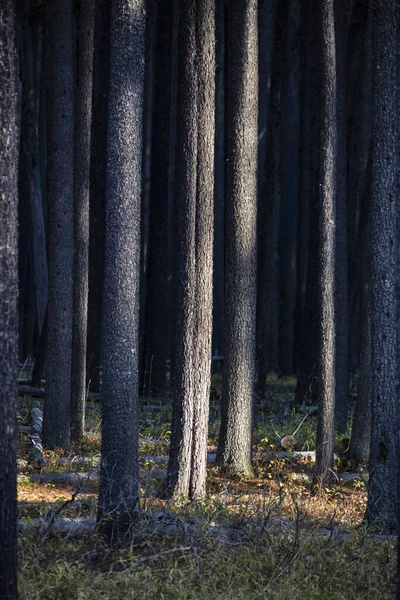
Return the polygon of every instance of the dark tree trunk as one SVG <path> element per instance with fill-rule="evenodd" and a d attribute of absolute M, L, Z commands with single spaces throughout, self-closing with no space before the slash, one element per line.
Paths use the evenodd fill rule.
<path fill-rule="evenodd" d="M 34 52 L 31 27 L 23 17 L 23 10 L 29 7 L 30 3 L 25 0 L 20 0 L 20 44 L 22 91 L 22 108 L 21 141 L 23 149 L 25 172 L 19 175 L 25 177 L 29 200 L 30 230 L 30 235 L 32 239 L 32 260 L 37 326 L 39 334 L 42 328 L 47 305 L 48 281 L 45 226 L 42 199 L 42 186 L 39 156 L 39 144 L 36 100 L 38 95 L 35 78 L 38 58 Z"/>
<path fill-rule="evenodd" d="M 246 475 L 251 474 L 252 408 L 255 368 L 256 280 L 257 177 L 258 75 L 257 40 L 257 0 L 233 0 L 225 5 L 225 104 L 226 108 L 225 121 L 226 162 L 225 181 L 225 351 L 221 424 L 217 463 L 223 470 Z"/>
<path fill-rule="evenodd" d="M 347 129 L 346 106 L 346 47 L 348 28 L 348 9 L 346 0 L 336 0 L 334 7 L 335 12 L 336 46 L 337 95 L 336 112 L 337 140 L 335 188 L 335 283 L 334 287 L 335 315 L 335 400 L 336 428 L 339 433 L 345 433 L 347 427 L 349 391 L 349 354 L 348 347 L 349 341 L 348 318 L 348 267 L 347 236 Z"/>
<path fill-rule="evenodd" d="M 167 474 L 166 490 L 169 495 L 193 498 L 204 496 L 206 479 L 212 319 L 213 214 L 214 173 L 215 65 L 215 18 L 212 0 L 182 0 L 180 10 L 179 85 L 179 105 L 177 173 L 177 197 L 179 245 L 178 256 L 179 272 L 178 276 L 177 337 L 176 360 L 174 371 L 174 391 L 173 434 Z"/>
<path fill-rule="evenodd" d="M 284 46 L 283 74 L 282 85 L 282 115 L 281 166 L 280 170 L 281 204 L 279 227 L 279 356 L 278 364 L 279 372 L 283 377 L 293 374 L 293 349 L 296 267 L 296 224 L 299 201 L 300 117 L 300 58 L 301 54 L 300 41 L 300 0 L 290 0 L 288 8 Z"/>
<path fill-rule="evenodd" d="M 262 189 L 265 177 L 265 165 L 266 159 L 265 154 L 267 146 L 267 132 L 269 101 L 269 94 L 270 92 L 273 51 L 276 26 L 276 22 L 277 0 L 259 0 L 258 5 L 258 34 L 259 38 L 258 47 L 259 98 L 258 125 L 258 191 Z"/>
<path fill-rule="evenodd" d="M 301 60 L 302 64 L 300 90 L 300 121 L 299 125 L 300 133 L 299 188 L 299 202 L 297 214 L 296 278 L 296 290 L 294 327 L 293 360 L 294 369 L 297 371 L 301 346 L 302 327 L 306 294 L 308 251 L 309 221 L 310 163 L 311 141 L 311 120 L 312 108 L 311 104 L 312 94 L 312 79 L 311 64 L 312 52 L 311 35 L 312 21 L 309 14 L 310 7 L 308 2 L 302 2 L 301 7 L 302 27 L 301 36 L 302 40 L 301 49 Z"/>
<path fill-rule="evenodd" d="M 0 372 L 0 558 L 0 597 L 4 600 L 17 600 L 17 494 L 16 471 L 17 438 L 16 403 L 18 314 L 17 308 L 18 282 L 17 252 L 18 246 L 17 230 L 18 200 L 18 185 L 17 181 L 19 132 L 18 128 L 17 73 L 17 56 L 15 34 L 15 9 L 13 0 L 4 0 L 0 5 L 0 198 L 0 328 L 0 353 L 2 364 Z"/>
<path fill-rule="evenodd" d="M 101 317 L 104 274 L 105 219 L 106 159 L 106 152 L 108 97 L 109 59 L 109 35 L 111 3 L 107 0 L 97 0 L 95 6 L 95 28 L 93 58 L 93 85 L 91 139 L 90 173 L 89 240 L 89 279 L 88 302 L 87 343 L 87 381 L 86 388 L 96 392 L 100 391 L 102 378 L 101 365 L 101 342 L 100 338 L 101 328 Z"/>
<path fill-rule="evenodd" d="M 280 2 L 276 12 L 275 38 L 274 43 L 273 62 L 269 100 L 266 149 L 265 154 L 265 164 L 261 167 L 266 171 L 259 196 L 258 231 L 257 307 L 256 343 L 257 353 L 257 378 L 256 389 L 260 394 L 265 395 L 266 378 L 270 369 L 276 367 L 277 349 L 275 312 L 271 318 L 272 306 L 275 301 L 277 268 L 276 256 L 277 252 L 279 207 L 280 201 L 280 152 L 281 130 L 281 86 L 282 72 L 283 38 L 285 11 L 284 3 Z M 274 356 L 270 356 L 269 347 L 276 345 Z M 271 345 L 270 339 L 273 334 L 273 340 Z"/>
<path fill-rule="evenodd" d="M 46 310 L 44 320 L 42 328 L 36 349 L 35 355 L 35 359 L 32 371 L 31 381 L 31 385 L 40 387 L 42 382 L 45 378 L 46 359 L 47 349 L 48 318 L 48 312 L 46 307 Z"/>
<path fill-rule="evenodd" d="M 348 280 L 349 306 L 349 358 L 350 368 L 355 372 L 360 363 L 362 339 L 359 324 L 360 312 L 358 308 L 361 298 L 363 282 L 360 276 L 363 272 L 362 265 L 365 249 L 363 241 L 369 220 L 371 191 L 371 129 L 372 83 L 371 63 L 372 59 L 372 21 L 371 17 L 372 11 L 368 11 L 368 1 L 360 0 L 354 4 L 353 19 L 349 34 L 347 89 L 348 147 L 347 153 L 348 167 Z M 358 86 L 358 91 L 354 90 L 354 85 L 349 85 L 354 78 Z"/>
<path fill-rule="evenodd" d="M 145 37 L 145 0 L 116 0 L 112 3 L 110 24 L 109 97 L 106 152 L 107 156 L 106 222 L 104 291 L 102 317 L 102 358 L 104 366 L 104 397 L 103 401 L 100 485 L 98 519 L 106 519 L 104 523 L 108 532 L 125 533 L 138 508 L 139 497 L 138 464 L 138 387 L 140 236 L 142 139 Z"/>
<path fill-rule="evenodd" d="M 79 441 L 83 437 L 85 424 L 86 372 L 87 330 L 88 274 L 89 232 L 90 150 L 92 87 L 94 16 L 95 5 L 93 0 L 77 0 L 78 29 L 77 66 L 77 83 L 75 100 L 74 181 L 74 255 L 73 270 L 74 274 L 73 295 L 72 363 L 71 382 L 71 441 Z"/>
<path fill-rule="evenodd" d="M 317 397 L 318 413 L 314 483 L 318 486 L 326 486 L 332 477 L 334 444 L 335 372 L 335 240 L 335 203 L 337 156 L 337 105 L 335 35 L 334 10 L 333 0 L 319 0 L 317 11 L 317 31 L 321 64 L 320 71 L 320 89 L 319 93 L 321 112 L 318 155 L 319 153 L 319 193 L 320 217 L 319 228 L 320 244 L 318 290 L 318 300 L 320 307 L 317 335 L 318 363 Z"/>
<path fill-rule="evenodd" d="M 152 115 L 154 83 L 154 52 L 156 33 L 156 0 L 147 2 L 145 42 L 145 62 L 143 135 L 142 160 L 142 184 L 141 217 L 141 242 L 140 265 L 140 303 L 139 326 L 139 394 L 145 394 L 149 391 L 146 386 L 146 364 L 147 342 L 147 300 L 149 227 L 149 205 L 152 140 Z"/>
<path fill-rule="evenodd" d="M 74 86 L 75 81 L 74 64 L 74 42 L 75 38 L 73 0 L 58 0 L 46 5 L 45 22 L 45 35 L 47 126 L 47 196 L 49 208 L 49 244 L 48 248 L 49 266 L 48 339 L 46 389 L 44 404 L 43 439 L 48 448 L 58 447 L 67 448 L 70 443 L 70 400 L 71 378 L 73 275 L 73 206 L 74 176 L 73 153 Z"/>
<path fill-rule="evenodd" d="M 371 432 L 371 387 L 372 383 L 371 379 L 371 340 L 370 317 L 370 310 L 368 306 L 366 313 L 367 313 L 362 334 L 362 347 L 359 382 L 357 389 L 357 395 L 352 428 L 348 458 L 356 467 L 360 467 L 369 459 Z"/>
<path fill-rule="evenodd" d="M 373 18 L 373 78 L 372 169 L 371 262 L 371 319 L 372 427 L 370 457 L 370 475 L 366 516 L 370 525 L 374 525 L 387 532 L 397 530 L 397 440 L 396 413 L 397 407 L 396 318 L 396 190 L 395 183 L 397 164 L 396 128 L 397 123 L 396 108 L 396 38 L 397 4 L 395 0 L 376 0 Z"/>
<path fill-rule="evenodd" d="M 318 76 L 318 64 L 319 50 L 316 43 L 316 34 L 317 28 L 315 24 L 316 13 L 319 0 L 308 0 L 303 5 L 305 24 L 305 78 L 303 82 L 301 161 L 301 197 L 299 231 L 301 245 L 298 249 L 300 282 L 298 281 L 297 315 L 301 315 L 300 331 L 297 332 L 297 375 L 296 398 L 297 403 L 314 402 L 317 376 L 317 329 L 319 317 L 318 310 L 318 268 L 319 246 L 319 217 L 318 154 L 315 150 L 318 146 L 319 116 L 320 108 L 317 92 L 319 83 Z M 304 273 L 305 261 L 307 265 L 304 305 L 302 307 L 304 283 L 302 279 Z M 302 239 L 303 233 L 308 242 L 305 249 Z"/>
<path fill-rule="evenodd" d="M 153 101 L 150 185 L 150 204 L 149 237 L 147 271 L 147 386 L 147 392 L 156 394 L 166 388 L 166 362 L 169 356 L 169 317 L 168 254 L 168 196 L 170 113 L 171 95 L 172 34 L 173 16 L 170 0 L 159 0 L 156 4 L 156 22 Z"/>

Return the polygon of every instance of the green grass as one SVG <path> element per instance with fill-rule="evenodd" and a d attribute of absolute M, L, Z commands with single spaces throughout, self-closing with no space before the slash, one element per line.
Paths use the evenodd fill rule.
<path fill-rule="evenodd" d="M 110 547 L 97 535 L 63 539 L 58 535 L 51 535 L 42 543 L 32 535 L 20 536 L 20 596 L 22 600 L 116 600 L 130 598 L 145 600 L 171 599 L 217 599 L 221 600 L 266 598 L 280 600 L 390 599 L 394 594 L 395 548 L 394 543 L 369 540 L 359 534 L 344 540 L 316 539 L 313 531 L 304 529 L 297 536 L 274 538 L 268 535 L 250 536 L 240 544 L 222 544 L 206 538 L 181 539 L 170 536 L 146 536 L 143 532 L 127 547 Z"/>

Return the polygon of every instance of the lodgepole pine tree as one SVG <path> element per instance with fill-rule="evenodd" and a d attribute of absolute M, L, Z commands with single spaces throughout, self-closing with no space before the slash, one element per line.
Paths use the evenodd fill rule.
<path fill-rule="evenodd" d="M 104 393 L 103 397 L 100 483 L 98 519 L 103 519 L 109 534 L 125 532 L 138 507 L 139 486 L 138 475 L 138 389 L 140 235 L 142 131 L 144 72 L 145 0 L 115 0 L 111 6 L 107 142 L 106 150 L 107 158 L 106 215 L 104 290 L 102 309 L 102 360 L 104 367 Z"/>
<path fill-rule="evenodd" d="M 75 100 L 74 181 L 74 265 L 72 350 L 71 383 L 71 441 L 79 441 L 84 433 L 85 419 L 87 330 L 88 274 L 89 230 L 90 148 L 92 88 L 93 51 L 94 17 L 94 0 L 79 1 L 78 10 L 77 83 Z"/>
<path fill-rule="evenodd" d="M 0 352 L 1 359 L 0 380 L 0 557 L 1 564 L 0 575 L 0 597 L 4 600 L 17 600 L 17 484 L 16 480 L 17 426 L 16 413 L 17 385 L 17 337 L 18 325 L 17 298 L 18 292 L 17 243 L 17 224 L 18 206 L 17 185 L 19 133 L 18 126 L 17 75 L 17 55 L 15 35 L 15 5 L 13 0 L 6 0 L 0 3 L 0 193 Z"/>
<path fill-rule="evenodd" d="M 174 399 L 171 446 L 165 490 L 168 495 L 193 498 L 205 496 L 211 350 L 212 316 L 214 154 L 215 58 L 215 18 L 213 0 L 181 0 L 180 15 L 178 112 L 181 116 L 178 122 L 177 189 L 177 211 L 179 243 L 178 251 L 177 328 L 176 337 L 177 343 L 174 372 Z"/>
<path fill-rule="evenodd" d="M 397 123 L 396 72 L 396 54 L 397 4 L 395 0 L 377 0 L 374 7 L 373 26 L 372 166 L 371 261 L 371 298 L 370 302 L 371 342 L 371 369 L 372 421 L 370 455 L 370 474 L 366 515 L 368 523 L 386 532 L 396 531 L 397 526 L 397 463 L 398 459 L 397 428 L 397 380 L 396 327 L 397 323 L 396 300 L 396 192 L 395 183 L 397 163 L 396 127 Z"/>
<path fill-rule="evenodd" d="M 226 70 L 225 103 L 226 108 L 225 117 L 225 202 L 225 234 L 226 238 L 225 257 L 225 351 L 221 424 L 217 463 L 223 470 L 246 475 L 251 473 L 252 409 L 255 369 L 256 270 L 257 180 L 258 76 L 257 44 L 258 40 L 257 21 L 257 0 L 233 0 L 225 4 L 225 66 Z"/>
<path fill-rule="evenodd" d="M 58 447 L 68 448 L 70 441 L 70 400 L 71 378 L 73 282 L 73 219 L 74 187 L 73 135 L 74 119 L 74 41 L 75 37 L 74 20 L 74 0 L 55 0 L 45 5 L 45 22 L 44 27 L 45 43 L 47 122 L 47 194 L 49 221 L 48 264 L 49 279 L 48 298 L 48 314 L 46 388 L 44 403 L 43 438 L 45 445 L 50 448 Z"/>
<path fill-rule="evenodd" d="M 323 486 L 328 484 L 332 475 L 334 442 L 335 370 L 335 227 L 336 220 L 335 209 L 335 198 L 337 150 L 336 93 L 336 63 L 334 9 L 333 0 L 319 0 L 317 10 L 317 30 L 320 52 L 320 88 L 319 93 L 321 110 L 318 154 L 319 152 L 319 249 L 318 290 L 319 316 L 317 334 L 318 359 L 317 380 L 318 417 L 316 447 L 316 458 L 314 478 L 314 485 Z"/>

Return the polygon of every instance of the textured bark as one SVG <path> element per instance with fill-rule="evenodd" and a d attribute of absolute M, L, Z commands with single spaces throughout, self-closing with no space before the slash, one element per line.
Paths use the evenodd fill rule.
<path fill-rule="evenodd" d="M 1 562 L 0 577 L 0 597 L 4 600 L 17 600 L 17 499 L 16 476 L 17 430 L 16 412 L 17 352 L 18 314 L 17 307 L 18 283 L 17 250 L 18 246 L 17 233 L 18 198 L 17 193 L 18 147 L 19 140 L 17 90 L 17 55 L 15 35 L 15 9 L 13 0 L 6 0 L 0 4 L 0 198 L 0 350 L 1 361 L 0 380 L 0 558 Z"/>
<path fill-rule="evenodd" d="M 149 237 L 147 271 L 148 275 L 147 292 L 147 390 L 154 395 L 166 388 L 166 362 L 169 356 L 169 317 L 168 254 L 168 202 L 169 152 L 171 85 L 172 37 L 173 14 L 169 0 L 161 0 L 156 3 L 156 22 L 154 79 L 152 118 L 151 168 L 150 175 L 150 204 Z"/>
<path fill-rule="evenodd" d="M 44 406 L 43 438 L 46 446 L 50 448 L 58 447 L 67 448 L 70 442 L 70 393 L 71 375 L 73 280 L 73 201 L 74 179 L 73 152 L 74 92 L 75 77 L 74 72 L 74 27 L 73 0 L 58 0 L 46 5 L 45 20 L 45 52 L 47 80 L 46 96 L 47 108 L 47 196 L 49 208 L 49 244 L 48 248 L 49 268 L 48 327 L 47 373 Z"/>
<path fill-rule="evenodd" d="M 320 76 L 320 90 L 319 94 L 321 110 L 319 141 L 319 194 L 320 216 L 319 228 L 320 244 L 318 288 L 318 301 L 320 305 L 320 319 L 318 323 L 317 341 L 318 347 L 318 368 L 317 395 L 318 413 L 314 483 L 318 486 L 328 485 L 332 476 L 335 426 L 334 421 L 335 395 L 336 391 L 335 370 L 335 229 L 336 222 L 335 211 L 335 196 L 337 155 L 337 90 L 334 11 L 333 0 L 322 0 L 318 3 L 317 16 L 317 31 L 321 61 Z"/>
<path fill-rule="evenodd" d="M 337 92 L 336 115 L 337 141 L 335 187 L 335 287 L 334 291 L 335 313 L 335 402 L 336 428 L 339 433 L 346 433 L 348 414 L 349 386 L 349 353 L 348 349 L 349 341 L 348 318 L 348 263 L 347 240 L 347 130 L 346 107 L 346 51 L 348 12 L 346 0 L 336 0 L 334 7 L 335 12 Z"/>
<path fill-rule="evenodd" d="M 98 519 L 107 518 L 106 527 L 115 527 L 111 532 L 125 533 L 138 508 L 139 485 L 137 412 L 138 407 L 139 301 L 142 130 L 144 80 L 145 0 L 115 0 L 112 5 L 110 27 L 110 47 L 109 98 L 107 132 L 107 166 L 105 268 L 102 319 L 102 358 L 104 366 L 104 383 L 99 504 Z"/>
<path fill-rule="evenodd" d="M 372 186 L 371 243 L 372 256 L 371 301 L 371 319 L 372 425 L 370 459 L 370 475 L 366 516 L 369 524 L 377 526 L 387 532 L 397 530 L 397 442 L 396 411 L 397 407 L 396 388 L 397 381 L 396 344 L 396 197 L 395 181 L 397 164 L 396 125 L 396 35 L 397 5 L 395 0 L 376 0 L 373 20 L 373 61 Z"/>
<path fill-rule="evenodd" d="M 75 100 L 74 179 L 74 218 L 73 309 L 71 392 L 71 441 L 78 441 L 83 437 L 85 424 L 86 370 L 87 330 L 88 276 L 89 232 L 90 150 L 92 87 L 94 19 L 94 0 L 78 0 L 77 10 L 78 18 L 77 83 Z"/>
<path fill-rule="evenodd" d="M 277 252 L 279 207 L 280 202 L 281 98 L 282 64 L 283 50 L 283 34 L 285 14 L 285 6 L 282 2 L 277 5 L 271 84 L 269 100 L 266 149 L 264 169 L 265 175 L 259 196 L 258 235 L 257 302 L 256 346 L 257 350 L 257 380 L 256 387 L 257 391 L 264 396 L 267 375 L 270 369 L 276 367 L 277 350 L 276 327 L 276 311 L 271 318 L 272 306 L 276 301 L 277 265 L 276 256 Z M 270 356 L 269 349 L 271 345 L 271 334 L 273 338 L 272 345 L 275 345 L 274 357 Z"/>
<path fill-rule="evenodd" d="M 279 373 L 284 376 L 290 375 L 294 372 L 293 365 L 293 347 L 296 271 L 296 252 L 297 234 L 296 225 L 299 200 L 300 120 L 300 58 L 301 54 L 300 39 L 300 0 L 290 0 L 288 9 L 284 45 L 282 92 L 282 112 L 284 116 L 282 120 L 281 159 L 280 177 L 281 197 L 281 206 L 279 224 L 279 354 L 278 364 Z"/>
<path fill-rule="evenodd" d="M 166 490 L 170 495 L 193 498 L 205 496 L 206 475 L 212 320 L 213 229 L 215 84 L 215 18 L 212 0 L 182 0 L 180 10 L 179 85 L 179 105 L 177 175 L 179 249 L 178 254 L 179 264 L 177 320 L 177 343 L 174 379 L 173 435 L 167 473 Z"/>
<path fill-rule="evenodd" d="M 106 151 L 108 98 L 110 17 L 111 3 L 106 0 L 97 0 L 95 4 L 95 27 L 93 57 L 93 85 L 90 172 L 89 241 L 89 279 L 88 302 L 87 345 L 87 383 L 86 388 L 99 393 L 101 386 L 101 344 L 100 339 L 102 302 L 104 275 L 105 217 L 106 161 Z"/>
<path fill-rule="evenodd" d="M 224 194 L 225 152 L 224 118 L 225 120 L 224 99 L 225 62 L 224 53 L 224 0 L 217 0 L 216 5 L 216 78 L 215 153 L 214 218 L 215 222 L 214 233 L 214 257 L 213 280 L 213 339 L 212 344 L 213 356 L 223 356 L 224 352 Z"/>
<path fill-rule="evenodd" d="M 221 424 L 217 463 L 223 470 L 247 475 L 251 473 L 252 408 L 255 366 L 256 276 L 257 179 L 257 139 L 258 115 L 257 0 L 235 0 L 225 5 L 225 66 L 226 70 L 225 99 L 226 104 L 225 125 L 226 155 L 225 186 L 225 240 L 225 351 Z"/>

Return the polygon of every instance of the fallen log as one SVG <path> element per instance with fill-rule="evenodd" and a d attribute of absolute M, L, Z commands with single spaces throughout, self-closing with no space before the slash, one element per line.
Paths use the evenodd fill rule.
<path fill-rule="evenodd" d="M 60 485 L 67 484 L 75 487 L 79 486 L 83 490 L 91 484 L 99 482 L 99 472 L 88 472 L 66 471 L 62 473 L 36 473 L 23 475 L 23 474 L 16 475 L 18 483 L 25 483 L 27 480 L 31 483 L 52 483 Z M 155 479 L 158 480 L 163 479 L 166 475 L 166 470 L 141 470 L 139 474 L 141 480 Z"/>

